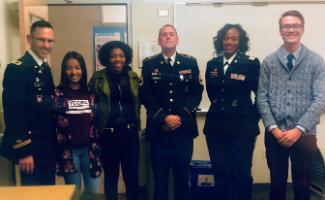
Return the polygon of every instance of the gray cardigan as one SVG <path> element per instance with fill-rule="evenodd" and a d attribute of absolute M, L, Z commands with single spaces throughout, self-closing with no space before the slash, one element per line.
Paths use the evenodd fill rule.
<path fill-rule="evenodd" d="M 286 66 L 285 50 L 281 46 L 277 51 L 266 57 L 261 66 L 260 73 L 257 97 L 257 104 L 265 127 L 267 128 L 272 125 L 276 125 L 283 130 L 290 130 L 298 125 L 303 126 L 306 130 L 305 134 L 311 135 L 316 134 L 316 125 L 319 124 L 320 116 L 325 109 L 325 66 L 324 59 L 304 46 L 302 44 L 300 52 L 293 69 L 289 71 Z"/>

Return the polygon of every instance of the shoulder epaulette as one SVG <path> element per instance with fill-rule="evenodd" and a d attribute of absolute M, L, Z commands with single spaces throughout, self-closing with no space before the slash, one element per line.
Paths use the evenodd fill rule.
<path fill-rule="evenodd" d="M 15 60 L 10 63 L 17 65 L 18 66 L 19 66 L 23 63 L 22 62 L 18 60 Z"/>
<path fill-rule="evenodd" d="M 257 58 L 254 56 L 248 56 L 248 59 L 251 60 L 255 60 Z"/>
<path fill-rule="evenodd" d="M 224 54 L 223 53 L 221 54 L 217 54 L 216 59 L 223 58 Z"/>
<path fill-rule="evenodd" d="M 142 61 L 147 61 L 155 58 L 160 54 L 155 54 L 155 55 L 147 57 Z"/>
<path fill-rule="evenodd" d="M 195 60 L 196 58 L 190 55 L 182 53 L 179 54 L 181 55 L 188 58 L 193 59 Z"/>

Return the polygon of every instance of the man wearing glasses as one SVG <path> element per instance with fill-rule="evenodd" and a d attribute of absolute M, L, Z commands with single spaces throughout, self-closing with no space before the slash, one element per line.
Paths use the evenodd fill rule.
<path fill-rule="evenodd" d="M 50 53 L 54 44 L 54 34 L 52 25 L 46 21 L 37 21 L 32 24 L 30 32 L 27 38 L 30 48 L 23 57 L 10 63 L 7 67 L 5 71 L 3 83 L 3 108 L 6 128 L 1 146 L 0 153 L 10 160 L 19 165 L 22 185 L 51 185 L 55 184 L 55 137 L 53 123 L 53 115 L 52 111 L 53 107 L 52 100 L 52 96 L 54 92 L 54 85 L 50 68 L 47 63 L 47 57 Z"/>
<path fill-rule="evenodd" d="M 288 175 L 288 158 L 290 158 L 291 164 L 292 180 L 295 200 L 310 200 L 310 195 L 309 186 L 313 155 L 316 148 L 316 126 L 319 122 L 320 116 L 324 110 L 325 105 L 325 66 L 323 58 L 311 51 L 305 46 L 300 41 L 304 31 L 304 18 L 300 12 L 294 10 L 285 12 L 279 20 L 280 31 L 283 41 L 283 45 L 275 52 L 270 55 L 263 61 L 260 74 L 257 102 L 266 130 L 265 135 L 265 140 L 267 163 L 270 170 L 271 185 L 270 190 L 270 200 L 284 200 L 286 197 L 286 187 Z"/>

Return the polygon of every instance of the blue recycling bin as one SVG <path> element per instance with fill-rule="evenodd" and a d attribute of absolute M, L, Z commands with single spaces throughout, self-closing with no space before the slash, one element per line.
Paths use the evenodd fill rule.
<path fill-rule="evenodd" d="M 191 170 L 190 174 L 191 186 L 191 199 L 194 200 L 213 200 L 215 199 L 214 195 L 215 191 L 215 185 L 213 171 L 210 161 L 204 160 L 192 160 L 191 163 Z"/>

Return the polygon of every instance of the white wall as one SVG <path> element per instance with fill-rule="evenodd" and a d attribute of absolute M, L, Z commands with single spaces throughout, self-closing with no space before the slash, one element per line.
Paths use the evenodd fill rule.
<path fill-rule="evenodd" d="M 6 67 L 7 63 L 19 55 L 19 40 L 18 25 L 18 21 L 17 4 L 13 4 L 13 0 L 6 0 L 4 1 L 0 1 L 0 42 L 1 46 L 0 51 L 0 61 L 1 65 L 0 70 L 0 85 L 2 85 L 3 75 L 5 67 Z M 13 175 L 13 171 L 12 164 L 7 160 L 0 156 L 0 186 L 14 185 Z M 2 106 L 0 106 L 0 133 L 4 132 L 3 131 L 3 123 L 2 110 Z M 0 88 L 0 94 L 2 94 L 2 86 Z M 0 105 L 2 105 L 2 98 L 0 98 Z"/>
<path fill-rule="evenodd" d="M 17 1 L 15 0 L 3 0 L 5 1 L 0 1 L 0 42 L 1 46 L 0 51 L 0 61 L 1 65 L 0 72 L 0 82 L 2 86 L 2 82 L 4 70 L 7 63 L 18 57 L 20 53 L 19 52 L 19 39 L 18 18 Z M 2 93 L 2 87 L 0 87 L 0 93 Z M 2 107 L 1 110 L 2 112 Z"/>

